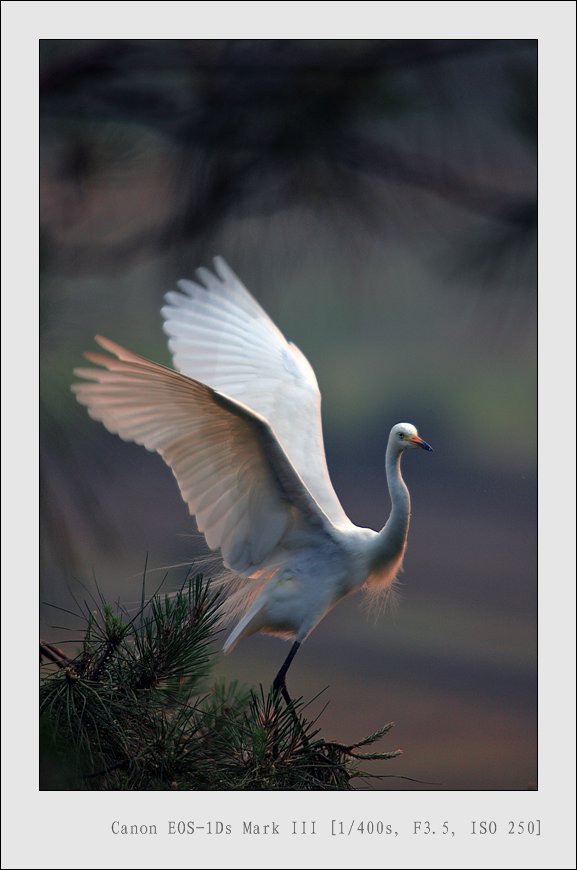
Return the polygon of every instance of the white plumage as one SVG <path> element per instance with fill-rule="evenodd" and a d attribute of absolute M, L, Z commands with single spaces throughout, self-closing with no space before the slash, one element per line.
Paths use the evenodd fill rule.
<path fill-rule="evenodd" d="M 385 461 L 393 511 L 381 533 L 353 525 L 344 512 L 330 482 L 323 445 L 319 388 L 312 368 L 298 348 L 287 340 L 225 262 L 215 258 L 216 275 L 203 268 L 197 272 L 204 285 L 179 281 L 180 292 L 168 292 L 162 312 L 177 372 L 151 362 L 100 336 L 95 340 L 109 355 L 88 352 L 85 357 L 102 368 L 80 368 L 74 373 L 86 380 L 71 387 L 90 415 L 125 440 L 133 441 L 159 453 L 173 471 L 183 497 L 212 550 L 220 549 L 225 567 L 243 580 L 240 590 L 231 597 L 230 612 L 246 611 L 225 643 L 226 652 L 247 635 L 261 631 L 295 639 L 295 643 L 274 684 L 288 698 L 284 678 L 298 646 L 338 600 L 360 588 L 383 591 L 390 587 L 401 564 L 406 544 L 410 513 L 409 495 L 400 472 L 400 458 L 406 447 L 428 447 L 411 424 L 397 424 L 390 432 Z"/>

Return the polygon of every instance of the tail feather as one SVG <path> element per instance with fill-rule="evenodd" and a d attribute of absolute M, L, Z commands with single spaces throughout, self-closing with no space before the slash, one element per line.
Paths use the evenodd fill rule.
<path fill-rule="evenodd" d="M 265 602 L 260 600 L 260 596 L 236 626 L 227 639 L 223 647 L 223 651 L 227 654 L 231 652 L 239 641 L 244 638 L 258 632 L 264 625 L 264 621 L 262 612 Z"/>

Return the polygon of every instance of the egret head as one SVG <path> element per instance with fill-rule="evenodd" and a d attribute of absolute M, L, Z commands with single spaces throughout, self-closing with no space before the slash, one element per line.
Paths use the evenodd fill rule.
<path fill-rule="evenodd" d="M 399 423 L 392 427 L 389 439 L 389 445 L 399 452 L 409 448 L 415 448 L 419 447 L 428 451 L 432 451 L 431 446 L 420 437 L 415 426 L 409 423 Z"/>

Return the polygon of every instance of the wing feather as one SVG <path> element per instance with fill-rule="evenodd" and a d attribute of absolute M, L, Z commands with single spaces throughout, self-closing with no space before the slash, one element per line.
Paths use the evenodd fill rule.
<path fill-rule="evenodd" d="M 304 354 L 284 336 L 222 258 L 215 258 L 216 275 L 204 268 L 197 271 L 202 284 L 185 280 L 178 282 L 179 291 L 168 291 L 162 312 L 175 367 L 180 371 L 241 403 L 266 420 L 306 487 L 334 525 L 350 525 L 333 488 L 328 472 L 324 449 L 320 408 L 321 398 L 314 372 Z"/>
<path fill-rule="evenodd" d="M 244 405 L 189 377 L 140 357 L 104 338 L 97 337 L 98 344 L 110 354 L 86 353 L 86 358 L 102 368 L 78 368 L 75 373 L 85 380 L 72 386 L 77 399 L 86 406 L 90 415 L 125 440 L 134 441 L 160 454 L 175 474 L 182 495 L 212 550 L 220 547 L 226 567 L 246 576 L 261 568 L 271 557 L 290 531 L 303 528 L 331 536 L 333 526 L 300 477 L 265 419 Z"/>

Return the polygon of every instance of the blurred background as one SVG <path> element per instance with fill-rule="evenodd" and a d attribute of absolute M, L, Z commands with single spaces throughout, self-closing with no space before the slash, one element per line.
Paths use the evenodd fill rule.
<path fill-rule="evenodd" d="M 404 474 L 412 494 L 413 514 L 398 611 L 371 622 L 357 596 L 341 603 L 312 634 L 289 672 L 292 696 L 323 694 L 315 703 L 326 739 L 357 740 L 391 719 L 397 724 L 384 748 L 404 748 L 403 758 L 382 765 L 386 778 L 369 786 L 387 789 L 524 789 L 536 787 L 536 211 L 537 43 L 523 40 L 199 40 L 41 40 L 41 397 L 42 629 L 46 639 L 61 643 L 74 638 L 74 619 L 48 605 L 72 608 L 98 583 L 106 597 L 136 603 L 146 558 L 150 592 L 165 575 L 155 568 L 192 561 L 199 548 L 172 474 L 158 457 L 110 435 L 76 404 L 70 391 L 74 369 L 98 332 L 156 361 L 171 364 L 159 314 L 164 292 L 222 254 L 285 334 L 307 355 L 320 382 L 328 466 L 345 510 L 355 523 L 380 529 L 389 514 L 384 458 L 389 427 L 400 420 L 413 421 L 436 452 L 405 457 Z M 257 637 L 246 640 L 216 667 L 221 677 L 268 686 L 289 649 L 275 638 Z M 172 569 L 164 588 L 177 588 L 186 569 Z"/>

